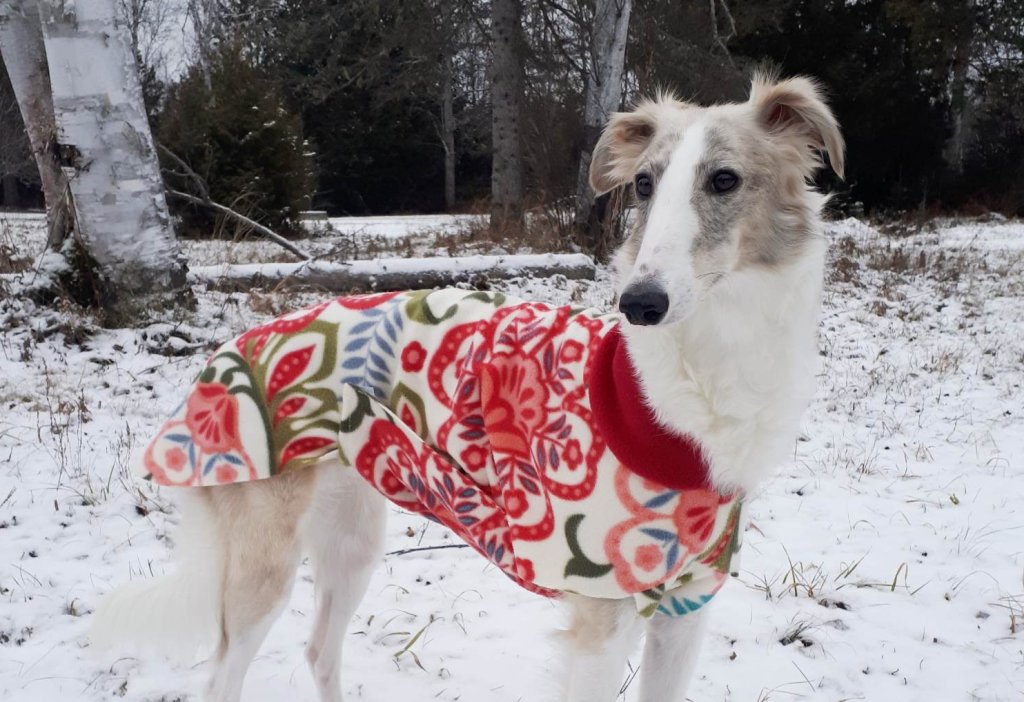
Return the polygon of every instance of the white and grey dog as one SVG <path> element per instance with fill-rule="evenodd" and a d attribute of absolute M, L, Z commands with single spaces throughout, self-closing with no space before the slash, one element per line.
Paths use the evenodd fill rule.
<path fill-rule="evenodd" d="M 616 256 L 622 337 L 646 400 L 662 425 L 698 441 L 714 488 L 750 495 L 793 446 L 801 415 L 811 395 L 817 355 L 816 335 L 826 249 L 819 213 L 826 199 L 808 184 L 825 150 L 835 173 L 843 175 L 844 146 L 838 126 L 814 82 L 803 77 L 783 80 L 757 75 L 747 102 L 704 107 L 662 97 L 613 116 L 595 148 L 590 181 L 598 194 L 632 183 L 638 212 L 631 235 Z M 287 598 L 301 554 L 309 552 L 315 569 L 317 599 L 314 629 L 306 652 L 323 702 L 341 701 L 339 674 L 342 638 L 382 552 L 386 502 L 353 470 L 340 470 L 336 459 L 325 459 L 315 466 L 252 482 L 184 490 L 190 534 L 180 534 L 177 574 L 115 591 L 96 614 L 95 640 L 121 642 L 140 636 L 166 643 L 195 640 L 208 631 L 219 641 L 208 697 L 215 702 L 239 701 L 244 677 L 252 659 Z M 571 596 L 570 654 L 564 699 L 573 702 L 609 702 L 617 697 L 626 656 L 646 628 L 641 674 L 640 702 L 682 701 L 696 661 L 709 607 L 681 617 L 639 618 L 634 601 Z"/>

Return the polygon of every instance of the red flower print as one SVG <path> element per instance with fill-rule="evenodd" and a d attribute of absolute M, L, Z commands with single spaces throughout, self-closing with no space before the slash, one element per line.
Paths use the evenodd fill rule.
<path fill-rule="evenodd" d="M 679 542 L 693 552 L 703 549 L 713 532 L 720 501 L 719 497 L 716 493 L 709 491 L 682 491 L 677 507 L 671 516 L 678 532 Z"/>
<path fill-rule="evenodd" d="M 185 423 L 196 445 L 206 453 L 220 453 L 238 446 L 239 440 L 238 415 L 238 403 L 236 398 L 228 393 L 227 386 L 221 383 L 200 383 L 196 384 L 194 390 L 187 399 Z"/>
<path fill-rule="evenodd" d="M 532 562 L 528 559 L 517 559 L 515 561 L 515 565 L 516 575 L 522 580 L 528 582 L 532 582 L 535 577 L 535 571 Z"/>
<path fill-rule="evenodd" d="M 567 441 L 564 451 L 563 456 L 570 469 L 575 469 L 580 465 L 583 459 L 583 454 L 578 440 L 574 438 Z"/>
<path fill-rule="evenodd" d="M 165 454 L 165 464 L 174 471 L 180 471 L 187 464 L 187 456 L 184 450 L 179 447 L 171 447 Z"/>
<path fill-rule="evenodd" d="M 413 341 L 402 350 L 401 359 L 403 370 L 407 372 L 419 372 L 423 367 L 425 363 L 427 355 L 426 349 L 417 341 Z"/>
<path fill-rule="evenodd" d="M 505 507 L 509 517 L 515 519 L 523 515 L 526 511 L 528 507 L 528 503 L 526 495 L 524 491 L 519 489 L 510 489 L 505 496 Z"/>
<path fill-rule="evenodd" d="M 406 489 L 405 487 L 393 473 L 389 472 L 385 472 L 380 478 L 381 487 L 387 495 L 392 495 Z"/>
<path fill-rule="evenodd" d="M 531 457 L 530 441 L 534 432 L 546 422 L 548 415 L 547 410 L 548 392 L 539 363 L 532 357 L 514 358 L 508 354 L 495 355 L 492 363 L 481 366 L 481 403 L 485 425 L 494 451 L 526 457 Z"/>
<path fill-rule="evenodd" d="M 637 548 L 635 552 L 634 559 L 637 566 L 648 572 L 652 571 L 661 564 L 663 557 L 662 551 L 657 545 L 651 544 L 646 544 Z"/>
<path fill-rule="evenodd" d="M 233 467 L 229 465 L 221 465 L 216 468 L 216 484 L 226 484 L 236 482 L 238 475 L 237 470 Z"/>
<path fill-rule="evenodd" d="M 460 457 L 463 467 L 472 471 L 478 470 L 486 464 L 488 454 L 486 450 L 479 446 L 471 445 L 462 452 Z"/>
<path fill-rule="evenodd" d="M 380 305 L 392 299 L 400 293 L 398 292 L 389 292 L 385 293 L 381 293 L 341 297 L 336 300 L 344 308 L 355 310 L 366 310 Z"/>
<path fill-rule="evenodd" d="M 569 340 L 564 343 L 560 350 L 560 361 L 568 363 L 577 361 L 582 358 L 584 348 L 582 343 L 574 340 Z"/>

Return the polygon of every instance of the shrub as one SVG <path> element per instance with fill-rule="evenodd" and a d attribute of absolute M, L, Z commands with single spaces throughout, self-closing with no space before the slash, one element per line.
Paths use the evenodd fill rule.
<path fill-rule="evenodd" d="M 210 198 L 283 233 L 297 232 L 298 211 L 309 207 L 314 180 L 313 160 L 303 136 L 301 119 L 287 110 L 278 85 L 253 66 L 238 47 L 229 46 L 221 50 L 207 73 L 194 66 L 178 84 L 171 86 L 157 120 L 157 140 L 191 167 L 207 183 Z M 171 196 L 172 211 L 181 221 L 180 234 L 207 238 L 221 229 L 217 214 L 210 210 Z M 160 154 L 168 188 L 201 196 L 193 179 L 165 154 Z"/>

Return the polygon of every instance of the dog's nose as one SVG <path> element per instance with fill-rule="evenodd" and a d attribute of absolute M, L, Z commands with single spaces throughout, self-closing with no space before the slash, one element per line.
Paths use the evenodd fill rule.
<path fill-rule="evenodd" d="M 636 325 L 654 325 L 659 323 L 666 315 L 669 305 L 668 295 L 657 285 L 643 283 L 630 286 L 621 296 L 619 302 L 619 309 L 630 323 Z"/>

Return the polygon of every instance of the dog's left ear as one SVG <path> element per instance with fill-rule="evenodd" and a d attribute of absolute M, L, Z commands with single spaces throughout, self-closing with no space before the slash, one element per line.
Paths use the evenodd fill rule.
<path fill-rule="evenodd" d="M 592 152 L 589 174 L 590 183 L 597 196 L 603 195 L 616 187 L 632 181 L 638 164 L 642 155 L 649 145 L 655 132 L 656 110 L 663 104 L 652 101 L 645 101 L 629 112 L 620 112 L 612 114 Z"/>
<path fill-rule="evenodd" d="M 799 149 L 804 150 L 809 148 L 826 151 L 832 168 L 839 177 L 843 179 L 845 166 L 844 141 L 836 119 L 824 100 L 819 85 L 812 79 L 805 77 L 796 77 L 778 81 L 769 73 L 759 73 L 754 76 L 749 103 L 754 107 L 758 121 L 771 137 L 788 142 Z"/>

